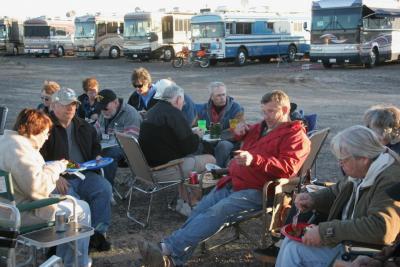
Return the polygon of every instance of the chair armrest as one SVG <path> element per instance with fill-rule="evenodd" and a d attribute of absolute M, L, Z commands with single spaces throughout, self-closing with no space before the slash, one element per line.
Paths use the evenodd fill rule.
<path fill-rule="evenodd" d="M 27 203 L 18 204 L 17 207 L 20 212 L 27 211 L 44 207 L 58 203 L 66 199 L 67 198 L 62 196 L 60 197 L 55 197 L 38 200 Z"/>
<path fill-rule="evenodd" d="M 173 166 L 178 165 L 184 162 L 184 159 L 180 158 L 182 159 L 178 159 L 170 161 L 168 163 L 161 165 L 151 168 L 149 169 L 152 171 L 156 171 L 167 168 Z"/>

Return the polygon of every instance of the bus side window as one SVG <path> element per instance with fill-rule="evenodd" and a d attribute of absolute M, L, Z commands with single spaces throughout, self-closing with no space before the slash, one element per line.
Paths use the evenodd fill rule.
<path fill-rule="evenodd" d="M 50 30 L 50 36 L 56 36 L 56 29 L 53 27 L 51 27 Z"/>
<path fill-rule="evenodd" d="M 107 25 L 107 33 L 118 33 L 118 23 L 116 22 L 108 22 Z"/>
<path fill-rule="evenodd" d="M 240 22 L 237 22 L 236 25 L 236 34 L 251 34 L 252 32 L 252 23 L 242 22 L 244 23 Z"/>
<path fill-rule="evenodd" d="M 55 35 L 58 36 L 66 36 L 66 30 L 63 28 L 56 28 L 56 30 Z"/>
<path fill-rule="evenodd" d="M 274 23 L 272 22 L 266 22 L 266 26 L 267 30 L 268 31 L 272 33 L 274 32 Z"/>
<path fill-rule="evenodd" d="M 104 23 L 99 23 L 98 26 L 98 37 L 100 37 L 106 35 L 106 24 Z"/>
<path fill-rule="evenodd" d="M 233 24 L 231 23 L 226 23 L 225 29 L 226 27 L 226 33 L 227 35 L 232 34 L 233 34 L 233 26 L 232 28 Z"/>

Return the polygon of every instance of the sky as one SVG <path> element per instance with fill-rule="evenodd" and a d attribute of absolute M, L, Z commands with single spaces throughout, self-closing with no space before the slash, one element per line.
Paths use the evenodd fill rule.
<path fill-rule="evenodd" d="M 114 13 L 122 16 L 129 12 L 133 12 L 137 6 L 146 11 L 156 11 L 161 8 L 166 8 L 166 10 L 172 10 L 172 8 L 177 7 L 182 11 L 190 10 L 198 12 L 200 8 L 208 7 L 214 9 L 219 6 L 225 6 L 229 9 L 240 9 L 243 3 L 247 3 L 247 7 L 258 7 L 257 11 L 263 6 L 269 6 L 270 11 L 301 11 L 306 12 L 310 10 L 311 6 L 311 0 L 169 0 L 165 1 L 159 0 L 149 0 L 145 1 L 131 0 L 67 0 L 63 1 L 45 0 L 21 0 L 17 1 L 2 1 L 0 12 L 0 17 L 5 16 L 22 19 L 29 17 L 33 18 L 43 15 L 65 17 L 66 13 L 71 10 L 75 11 L 77 16 L 99 12 L 106 15 L 110 15 Z"/>

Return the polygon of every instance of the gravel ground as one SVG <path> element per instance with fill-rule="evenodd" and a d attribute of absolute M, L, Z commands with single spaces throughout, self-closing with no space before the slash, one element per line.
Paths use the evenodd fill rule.
<path fill-rule="evenodd" d="M 130 75 L 133 69 L 142 66 L 149 69 L 154 80 L 169 77 L 176 81 L 197 102 L 207 102 L 208 95 L 206 87 L 209 82 L 221 81 L 227 84 L 229 94 L 244 106 L 247 120 L 253 123 L 261 118 L 259 101 L 265 92 L 275 89 L 284 89 L 306 114 L 318 113 L 318 128 L 331 127 L 331 133 L 327 141 L 336 133 L 346 127 L 361 123 L 362 114 L 371 105 L 384 103 L 400 105 L 399 87 L 400 81 L 400 64 L 386 64 L 373 69 L 366 69 L 359 67 L 340 67 L 327 70 L 314 63 L 309 70 L 302 70 L 302 65 L 309 62 L 297 62 L 290 64 L 284 64 L 251 62 L 246 67 L 236 67 L 231 63 L 222 63 L 207 69 L 202 69 L 197 66 L 185 66 L 181 69 L 173 69 L 170 63 L 158 62 L 137 62 L 124 59 L 114 60 L 97 60 L 73 58 L 49 58 L 5 57 L 0 59 L 0 105 L 6 105 L 10 108 L 6 127 L 11 128 L 18 112 L 25 107 L 35 107 L 40 101 L 40 90 L 44 80 L 55 80 L 63 86 L 76 89 L 80 93 L 82 80 L 89 76 L 96 76 L 102 89 L 109 88 L 115 90 L 119 96 L 126 99 L 131 93 Z M 138 258 L 137 241 L 144 238 L 155 241 L 170 233 L 184 222 L 184 217 L 166 208 L 166 198 L 175 195 L 174 189 L 155 196 L 151 226 L 143 229 L 126 218 L 127 200 L 118 200 L 117 205 L 113 207 L 113 222 L 108 235 L 114 247 L 110 252 L 90 254 L 94 260 L 94 266 L 134 266 L 133 261 Z M 188 266 L 262 266 L 252 256 L 251 250 L 254 246 L 245 239 L 240 240 L 203 255 L 197 251 Z M 322 180 L 335 180 L 341 178 L 336 162 L 329 151 L 328 145 L 324 145 L 317 163 L 317 177 Z M 146 200 L 142 195 L 135 194 L 135 207 L 139 216 L 144 214 Z M 124 193 L 127 189 L 125 182 L 129 177 L 128 169 L 121 169 L 118 174 L 119 188 Z M 260 221 L 255 220 L 245 225 L 253 237 L 260 238 Z M 220 233 L 217 238 L 226 237 L 230 233 Z"/>

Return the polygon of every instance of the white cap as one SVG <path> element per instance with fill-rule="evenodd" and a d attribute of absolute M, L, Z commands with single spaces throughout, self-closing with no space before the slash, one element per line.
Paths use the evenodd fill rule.
<path fill-rule="evenodd" d="M 168 79 L 162 79 L 153 85 L 155 86 L 156 92 L 153 98 L 156 99 L 162 99 L 163 91 L 164 93 L 165 88 L 174 84 L 175 84 L 174 82 Z"/>

